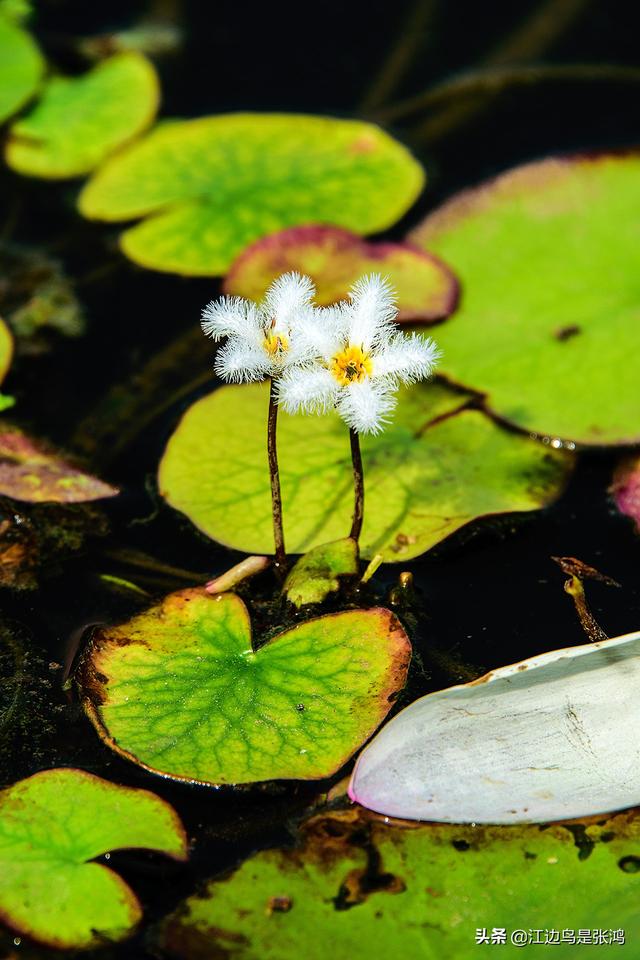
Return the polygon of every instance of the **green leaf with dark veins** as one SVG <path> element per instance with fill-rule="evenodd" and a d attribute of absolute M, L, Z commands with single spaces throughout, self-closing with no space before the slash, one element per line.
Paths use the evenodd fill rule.
<path fill-rule="evenodd" d="M 505 827 L 390 824 L 357 811 L 321 815 L 307 822 L 295 847 L 262 851 L 182 903 L 162 925 L 159 939 L 163 950 L 177 960 L 207 960 L 216 956 L 247 960 L 326 960 L 327 952 L 341 960 L 394 960 L 403 956 L 415 960 L 469 960 L 482 955 L 533 959 L 549 955 L 569 960 L 591 955 L 636 958 L 640 931 L 640 820 L 636 811 L 563 825 Z M 524 947 L 510 937 L 514 931 L 524 932 Z M 598 945 L 593 930 L 604 930 L 607 938 Z M 494 939 L 494 928 L 505 928 L 505 940 Z"/>
<path fill-rule="evenodd" d="M 213 784 L 243 783 L 276 779 L 318 779 L 332 775 L 376 729 L 389 711 L 394 697 L 404 684 L 411 648 L 403 629 L 392 613 L 382 609 L 348 611 L 311 620 L 275 637 L 257 649 L 253 648 L 248 611 L 239 597 L 228 593 L 212 596 L 200 587 L 168 595 L 161 603 L 121 625 L 100 629 L 94 636 L 78 674 L 85 710 L 104 741 L 120 754 L 152 771 L 180 780 Z"/>
<path fill-rule="evenodd" d="M 301 557 L 290 572 L 285 582 L 283 591 L 289 601 L 298 607 L 308 604 L 320 603 L 331 593 L 339 590 L 341 577 L 358 574 L 358 547 L 356 541 L 350 538 L 346 538 L 317 546 Z"/>
<path fill-rule="evenodd" d="M 366 558 L 380 552 L 386 561 L 403 561 L 416 557 L 475 519 L 488 515 L 535 510 L 553 501 L 562 491 L 573 461 L 570 455 L 499 427 L 480 410 L 465 409 L 470 398 L 432 383 L 402 389 L 392 423 L 378 436 L 361 438 L 366 490 L 361 552 Z M 263 384 L 223 387 L 196 402 L 186 412 L 169 442 L 159 469 L 159 490 L 171 505 L 187 515 L 205 533 L 228 546 L 251 553 L 273 553 L 269 474 L 264 436 L 268 404 L 268 388 Z M 291 553 L 301 553 L 341 537 L 350 530 L 353 505 L 353 485 L 348 430 L 336 414 L 314 417 L 292 416 L 279 412 L 278 439 L 286 544 Z"/>
<path fill-rule="evenodd" d="M 0 13 L 0 122 L 4 122 L 31 98 L 37 90 L 45 66 L 43 58 L 35 42 L 28 32 L 3 13 Z"/>
<path fill-rule="evenodd" d="M 640 356 L 638 331 L 640 322 L 640 238 L 638 224 L 640 205 L 640 153 L 626 152 L 617 154 L 554 158 L 516 168 L 472 190 L 462 192 L 429 216 L 409 238 L 423 248 L 444 257 L 459 278 L 464 293 L 459 311 L 438 329 L 438 344 L 443 350 L 442 370 L 447 379 L 486 395 L 487 405 L 502 418 L 525 431 L 572 444 L 623 445 L 640 443 Z"/>
<path fill-rule="evenodd" d="M 117 54 L 101 62 L 87 73 L 77 77 L 54 76 L 46 85 L 41 98 L 32 111 L 12 124 L 5 152 L 6 161 L 11 168 L 24 175 L 52 179 L 73 177 L 88 173 L 117 148 L 137 135 L 151 123 L 157 111 L 159 100 L 159 83 L 153 64 L 141 54 L 132 51 Z"/>
<path fill-rule="evenodd" d="M 248 113 L 206 117 L 187 121 L 163 121 L 146 137 L 119 154 L 98 171 L 80 195 L 80 211 L 90 219 L 112 222 L 148 217 L 121 235 L 122 251 L 135 262 L 148 268 L 186 275 L 223 275 L 237 255 L 253 241 L 284 227 L 317 222 L 339 225 L 362 235 L 382 230 L 394 224 L 412 204 L 424 185 L 424 170 L 405 148 L 377 126 L 359 121 L 301 115 Z"/>
<path fill-rule="evenodd" d="M 90 862 L 107 852 L 120 849 L 141 848 L 158 851 L 181 861 L 187 858 L 186 837 L 181 822 L 171 806 L 149 791 L 122 787 L 77 769 L 61 768 L 40 772 L 0 792 L 0 919 L 20 933 L 52 947 L 64 949 L 97 947 L 128 936 L 142 917 L 141 905 L 130 887 L 105 864 Z"/>

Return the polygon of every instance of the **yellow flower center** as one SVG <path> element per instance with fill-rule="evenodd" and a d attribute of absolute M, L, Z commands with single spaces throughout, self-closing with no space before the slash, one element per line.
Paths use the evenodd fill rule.
<path fill-rule="evenodd" d="M 272 358 L 277 359 L 281 358 L 283 354 L 287 352 L 289 348 L 289 342 L 287 337 L 281 333 L 276 333 L 270 331 L 265 335 L 264 346 L 265 350 Z"/>
<path fill-rule="evenodd" d="M 330 370 L 341 386 L 346 386 L 354 381 L 361 382 L 371 375 L 373 366 L 370 354 L 364 351 L 362 347 L 350 345 L 332 358 Z"/>

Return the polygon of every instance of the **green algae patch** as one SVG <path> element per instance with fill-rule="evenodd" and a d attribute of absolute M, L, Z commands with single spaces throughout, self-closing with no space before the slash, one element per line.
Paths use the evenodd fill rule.
<path fill-rule="evenodd" d="M 120 754 L 151 771 L 181 780 L 212 784 L 229 784 L 281 779 L 315 779 L 331 776 L 380 725 L 405 681 L 411 647 L 395 615 L 383 609 L 348 611 L 311 620 L 273 638 L 257 649 L 253 646 L 248 611 L 239 597 L 228 593 L 212 596 L 200 587 L 169 594 L 161 603 L 124 624 L 98 630 L 77 675 L 87 713 L 102 739 Z"/>
<path fill-rule="evenodd" d="M 443 352 L 442 371 L 447 378 L 485 395 L 488 406 L 500 417 L 528 432 L 581 445 L 620 445 L 640 442 L 640 353 L 637 348 L 640 313 L 640 245 L 636 211 L 640 206 L 640 153 L 545 160 L 516 168 L 473 190 L 464 191 L 432 213 L 409 239 L 446 259 L 459 278 L 463 292 L 459 312 L 438 330 L 438 343 Z"/>
<path fill-rule="evenodd" d="M 481 411 L 467 408 L 469 398 L 434 384 L 402 389 L 392 423 L 378 437 L 362 437 L 365 484 L 365 518 L 360 547 L 364 558 L 380 552 L 386 561 L 405 561 L 423 553 L 465 525 L 481 517 L 538 509 L 553 501 L 563 489 L 572 463 L 571 455 L 501 428 Z M 169 441 L 159 469 L 159 490 L 170 505 L 187 515 L 197 527 L 216 540 L 247 553 L 270 553 L 273 545 L 269 474 L 263 434 L 269 393 L 264 384 L 223 387 L 196 402 L 186 412 Z M 336 413 L 318 417 L 292 416 L 279 412 L 278 442 L 286 540 L 289 551 L 296 554 L 343 537 L 350 528 L 354 498 L 348 432 Z"/>
<path fill-rule="evenodd" d="M 186 836 L 174 808 L 149 791 L 121 787 L 80 770 L 63 768 L 44 771 L 19 782 L 0 793 L 0 918 L 15 930 L 49 946 L 63 949 L 96 947 L 128 936 L 142 917 L 141 905 L 132 890 L 117 874 L 102 863 L 89 862 L 111 850 L 138 848 L 157 851 L 179 860 L 187 859 Z"/>
<path fill-rule="evenodd" d="M 87 73 L 78 77 L 53 76 L 45 86 L 41 98 L 31 112 L 14 123 L 11 127 L 5 153 L 6 161 L 11 168 L 24 175 L 49 179 L 69 178 L 88 173 L 101 163 L 109 154 L 144 130 L 154 119 L 159 103 L 159 83 L 154 67 L 146 57 L 133 51 L 115 55 L 100 63 Z"/>
<path fill-rule="evenodd" d="M 388 228 L 407 211 L 425 184 L 422 168 L 406 149 L 378 127 L 364 122 L 302 115 L 248 113 L 206 117 L 194 120 L 161 122 L 152 132 L 103 166 L 82 191 L 79 202 L 81 212 L 90 219 L 115 222 L 147 217 L 121 235 L 121 249 L 134 262 L 152 269 L 186 275 L 223 275 L 243 248 L 259 238 L 285 227 L 318 221 L 343 227 L 362 235 Z"/>

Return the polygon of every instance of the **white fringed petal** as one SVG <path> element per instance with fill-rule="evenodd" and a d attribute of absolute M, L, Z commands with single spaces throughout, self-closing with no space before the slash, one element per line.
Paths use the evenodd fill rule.
<path fill-rule="evenodd" d="M 392 387 L 387 381 L 367 379 L 361 382 L 353 382 L 341 390 L 337 404 L 337 408 L 340 415 L 350 427 L 358 433 L 376 434 L 382 431 L 384 427 L 389 421 L 388 414 L 395 408 L 396 402 Z"/>
<path fill-rule="evenodd" d="M 390 337 L 394 331 L 397 312 L 394 293 L 388 282 L 379 275 L 374 274 L 362 278 L 353 285 L 350 292 L 350 301 L 345 304 L 345 319 L 348 327 L 347 336 L 351 344 L 361 346 L 366 350 L 370 350 Z"/>
<path fill-rule="evenodd" d="M 286 372 L 276 383 L 278 403 L 289 413 L 325 413 L 334 406 L 340 389 L 335 379 L 328 369 L 318 364 L 314 364 L 308 367 L 299 367 Z"/>
<path fill-rule="evenodd" d="M 240 297 L 233 297 L 223 296 L 219 300 L 210 302 L 204 309 L 202 313 L 201 325 L 204 333 L 216 340 L 227 336 L 231 337 L 238 336 L 258 342 L 262 336 L 262 322 L 260 313 L 255 303 Z"/>
<path fill-rule="evenodd" d="M 291 272 L 280 276 L 274 280 L 266 292 L 262 307 L 262 311 L 268 324 L 274 318 L 277 328 L 285 331 L 292 330 L 298 321 L 301 312 L 310 306 L 316 290 L 310 277 Z"/>
<path fill-rule="evenodd" d="M 258 381 L 264 379 L 270 372 L 270 359 L 265 351 L 253 345 L 245 339 L 230 339 L 219 349 L 214 366 L 216 374 L 223 380 L 236 383 Z"/>
<path fill-rule="evenodd" d="M 410 337 L 398 332 L 375 354 L 374 361 L 373 377 L 386 376 L 395 378 L 406 384 L 428 378 L 431 374 L 440 355 L 439 351 L 434 341 L 430 338 L 424 338 L 414 333 Z"/>

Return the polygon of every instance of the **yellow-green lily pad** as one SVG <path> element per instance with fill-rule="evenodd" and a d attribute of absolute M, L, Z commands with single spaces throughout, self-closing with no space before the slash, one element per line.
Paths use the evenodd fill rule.
<path fill-rule="evenodd" d="M 122 756 L 154 772 L 180 780 L 211 784 L 233 784 L 278 779 L 316 779 L 331 776 L 375 730 L 387 714 L 406 677 L 411 647 L 396 616 L 384 609 L 353 610 L 307 621 L 273 638 L 258 648 L 253 647 L 248 610 L 240 598 L 228 593 L 212 596 L 202 587 L 169 594 L 162 602 L 124 624 L 97 631 L 80 667 L 79 678 L 85 710 L 104 741 Z"/>
<path fill-rule="evenodd" d="M 159 83 L 154 67 L 142 54 L 131 51 L 117 54 L 101 62 L 87 73 L 77 77 L 54 76 L 46 85 L 41 98 L 30 113 L 16 121 L 11 127 L 5 153 L 7 164 L 21 174 L 50 179 L 73 177 L 88 173 L 116 149 L 145 129 L 154 119 L 159 103 Z"/>
<path fill-rule="evenodd" d="M 366 493 L 361 552 L 366 558 L 380 552 L 386 561 L 403 561 L 418 556 L 476 518 L 494 514 L 535 510 L 553 501 L 563 489 L 572 461 L 571 456 L 499 427 L 480 410 L 464 409 L 469 399 L 437 385 L 417 385 L 402 391 L 391 425 L 379 436 L 362 438 Z M 264 433 L 269 387 L 257 384 L 223 387 L 196 402 L 186 412 L 169 441 L 159 469 L 159 490 L 166 500 L 212 538 L 247 553 L 273 553 L 270 486 Z M 290 553 L 302 553 L 347 534 L 354 502 L 348 432 L 336 413 L 318 417 L 290 416 L 281 411 L 277 428 L 286 542 Z"/>
<path fill-rule="evenodd" d="M 315 547 L 299 559 L 288 575 L 284 585 L 283 591 L 288 600 L 298 607 L 308 604 L 321 603 L 330 594 L 339 589 L 341 577 L 357 575 L 359 558 L 357 542 L 351 538 L 346 538 Z"/>
<path fill-rule="evenodd" d="M 406 212 L 422 189 L 425 178 L 421 167 L 406 149 L 377 126 L 359 121 L 286 114 L 233 114 L 164 123 L 102 167 L 82 191 L 79 203 L 82 214 L 91 219 L 113 222 L 147 217 L 121 235 L 122 251 L 135 262 L 152 269 L 187 275 L 224 275 L 236 256 L 253 241 L 286 226 L 317 222 L 339 225 L 362 235 L 388 228 Z"/>
<path fill-rule="evenodd" d="M 225 293 L 262 301 L 270 283 L 284 272 L 293 271 L 312 277 L 316 287 L 315 303 L 324 307 L 346 298 L 353 283 L 366 273 L 379 273 L 386 277 L 397 294 L 398 322 L 431 322 L 448 316 L 455 308 L 458 297 L 458 285 L 454 275 L 441 260 L 406 243 L 368 243 L 349 231 L 329 226 L 311 225 L 286 229 L 259 240 L 242 253 L 232 266 L 224 282 Z"/>
<path fill-rule="evenodd" d="M 130 887 L 105 864 L 92 862 L 106 852 L 120 849 L 141 848 L 158 851 L 181 861 L 187 858 L 186 835 L 174 808 L 149 791 L 122 787 L 77 769 L 61 768 L 40 772 L 0 792 L 0 919 L 20 933 L 52 947 L 63 949 L 96 947 L 125 938 L 142 917 L 141 905 Z"/>
<path fill-rule="evenodd" d="M 33 96 L 37 89 L 44 70 L 44 59 L 31 35 L 4 13 L 0 13 L 0 123 L 11 116 Z"/>
<path fill-rule="evenodd" d="M 317 816 L 307 823 L 295 848 L 263 851 L 183 902 L 161 927 L 160 943 L 171 957 L 188 960 L 230 955 L 236 960 L 326 960 L 328 944 L 332 956 L 354 960 L 407 957 L 413 960 L 463 960 L 493 954 L 513 960 L 551 955 L 567 960 L 590 955 L 635 957 L 640 936 L 640 914 L 637 907 L 640 890 L 640 819 L 637 812 L 566 825 L 497 827 L 391 824 L 354 811 Z"/>
<path fill-rule="evenodd" d="M 578 444 L 601 446 L 640 443 L 640 352 L 637 347 L 640 318 L 640 153 L 629 153 L 551 159 L 517 168 L 475 189 L 461 193 L 430 215 L 409 239 L 445 258 L 462 282 L 461 305 L 456 315 L 439 329 L 438 342 L 443 352 L 442 371 L 449 379 L 485 394 L 488 405 L 496 414 L 525 431 Z"/>

